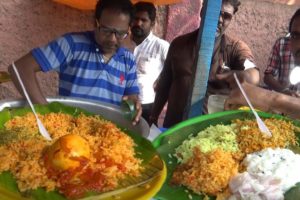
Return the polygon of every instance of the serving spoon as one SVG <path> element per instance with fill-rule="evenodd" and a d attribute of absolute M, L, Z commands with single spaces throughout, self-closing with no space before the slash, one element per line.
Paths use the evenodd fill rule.
<path fill-rule="evenodd" d="M 14 71 L 21 86 L 23 92 L 25 96 L 36 119 L 39 130 L 39 131 L 43 137 L 47 140 L 52 140 L 48 132 L 41 121 L 40 120 L 35 110 L 33 105 L 27 92 L 22 80 L 14 63 L 13 61 L 12 66 Z"/>
<path fill-rule="evenodd" d="M 270 137 L 272 136 L 272 135 L 269 129 L 268 128 L 259 116 L 253 107 L 249 99 L 240 83 L 240 82 L 235 72 L 234 75 L 233 73 L 236 82 L 244 97 L 251 110 L 255 117 L 259 128 L 261 132 L 265 134 Z"/>

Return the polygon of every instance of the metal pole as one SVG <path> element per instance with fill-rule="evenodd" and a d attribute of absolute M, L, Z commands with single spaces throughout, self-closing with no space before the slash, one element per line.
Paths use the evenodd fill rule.
<path fill-rule="evenodd" d="M 206 93 L 208 77 L 209 75 L 211 63 L 214 47 L 215 39 L 215 35 L 219 18 L 222 2 L 222 0 L 203 0 L 203 4 L 201 12 L 202 12 L 201 21 L 199 31 L 198 40 L 199 48 L 196 71 L 194 85 L 191 98 L 191 104 L 188 116 L 190 118 L 201 115 L 202 111 L 203 101 Z"/>

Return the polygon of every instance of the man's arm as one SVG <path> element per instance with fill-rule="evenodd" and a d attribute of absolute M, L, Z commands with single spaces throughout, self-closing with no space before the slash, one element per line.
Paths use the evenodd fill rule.
<path fill-rule="evenodd" d="M 260 80 L 259 71 L 257 68 L 252 68 L 243 71 L 237 70 L 232 70 L 224 73 L 218 74 L 216 76 L 218 80 L 222 80 L 228 82 L 233 78 L 233 73 L 236 73 L 238 77 L 243 77 L 243 79 L 249 83 L 254 85 L 258 85 Z"/>
<path fill-rule="evenodd" d="M 272 89 L 276 91 L 280 92 L 287 88 L 288 85 L 286 84 L 281 83 L 277 80 L 276 80 L 272 74 L 265 74 L 264 79 L 265 84 L 267 85 Z"/>
<path fill-rule="evenodd" d="M 268 64 L 264 73 L 264 83 L 269 86 L 272 90 L 275 90 L 279 92 L 284 90 L 287 86 L 287 84 L 281 83 L 279 80 L 275 79 L 274 75 L 276 71 L 280 70 L 281 66 L 280 51 L 280 40 L 282 39 L 278 39 L 273 46 L 268 60 Z"/>
<path fill-rule="evenodd" d="M 264 89 L 248 83 L 244 79 L 240 79 L 242 86 L 249 98 L 249 99 L 255 108 L 267 112 L 281 114 L 286 115 L 293 118 L 300 118 L 300 101 L 298 98 L 279 93 L 277 92 Z M 230 94 L 228 98 L 225 103 L 225 109 L 228 110 L 237 109 L 243 106 L 248 106 L 246 101 L 233 79 L 230 84 L 232 89 Z"/>
<path fill-rule="evenodd" d="M 16 67 L 21 78 L 27 91 L 27 92 L 33 103 L 42 104 L 47 104 L 47 101 L 44 95 L 43 95 L 37 80 L 36 75 L 35 73 L 41 70 L 39 66 L 39 65 L 34 58 L 31 53 L 27 54 L 16 61 L 15 62 Z M 14 84 L 20 93 L 24 96 L 23 92 L 15 73 L 11 65 L 8 68 L 9 73 L 11 74 L 12 80 Z"/>
<path fill-rule="evenodd" d="M 226 53 L 226 57 L 230 58 L 227 64 L 230 69 L 229 71 L 225 70 L 225 72 L 217 74 L 216 78 L 220 80 L 227 81 L 227 82 L 233 77 L 233 73 L 235 73 L 239 76 L 242 77 L 248 82 L 255 85 L 258 85 L 260 81 L 260 77 L 259 70 L 255 65 L 253 53 L 247 44 L 241 40 L 231 39 L 233 38 L 228 37 L 224 37 L 224 40 L 229 44 L 228 51 L 224 52 L 225 55 Z"/>
<path fill-rule="evenodd" d="M 237 71 L 238 75 L 243 76 L 247 82 L 251 84 L 258 85 L 260 80 L 259 70 L 256 68 L 250 68 L 252 69 L 248 69 L 243 71 Z"/>
<path fill-rule="evenodd" d="M 152 110 L 150 118 L 150 123 L 154 123 L 157 124 L 157 121 L 160 114 L 163 108 L 167 101 L 169 95 L 169 91 L 172 83 L 172 56 L 172 44 L 171 44 L 162 71 L 159 76 L 156 84 L 154 89 L 155 89 L 156 94 L 155 96 L 155 100 L 153 104 Z"/>

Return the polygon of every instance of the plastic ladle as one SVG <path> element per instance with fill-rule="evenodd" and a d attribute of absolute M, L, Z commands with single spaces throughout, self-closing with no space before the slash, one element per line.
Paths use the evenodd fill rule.
<path fill-rule="evenodd" d="M 24 94 L 29 104 L 36 119 L 39 130 L 39 131 L 44 138 L 48 140 L 52 140 L 48 132 L 38 117 L 38 116 L 31 101 L 29 96 L 26 90 L 22 80 L 14 63 L 13 61 L 12 66 L 13 68 L 18 80 L 20 84 Z"/>
<path fill-rule="evenodd" d="M 248 104 L 255 117 L 259 128 L 261 132 L 265 134 L 270 137 L 272 136 L 271 132 L 270 131 L 262 120 L 258 115 L 254 108 L 253 107 L 249 99 L 241 85 L 239 80 L 235 72 L 234 75 L 233 73 L 236 82 L 243 95 L 246 100 L 247 104 Z"/>

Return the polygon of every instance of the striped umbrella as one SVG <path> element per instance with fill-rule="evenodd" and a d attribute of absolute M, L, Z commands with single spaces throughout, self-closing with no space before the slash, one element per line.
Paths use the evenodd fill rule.
<path fill-rule="evenodd" d="M 97 2 L 97 0 L 52 0 L 55 2 L 67 5 L 71 7 L 83 10 L 92 10 L 94 9 Z M 150 2 L 156 5 L 167 5 L 181 2 L 183 0 L 131 0 L 133 4 L 141 1 L 146 2 Z"/>

